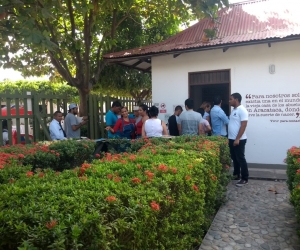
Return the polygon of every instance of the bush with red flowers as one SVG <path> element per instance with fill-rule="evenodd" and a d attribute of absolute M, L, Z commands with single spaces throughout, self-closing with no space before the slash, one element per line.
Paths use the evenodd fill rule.
<path fill-rule="evenodd" d="M 299 181 L 294 179 L 297 177 L 295 176 L 299 176 L 299 172 L 298 171 L 300 168 L 300 147 L 293 146 L 288 150 L 286 159 L 284 159 L 284 162 L 287 163 L 287 176 L 288 178 L 287 183 L 290 190 L 291 192 L 299 183 Z"/>
<path fill-rule="evenodd" d="M 139 152 L 116 154 L 106 153 L 101 159 L 96 159 L 91 163 L 83 163 L 79 167 L 59 173 L 48 169 L 37 169 L 32 172 L 28 169 L 15 179 L 1 184 L 0 203 L 0 249 L 96 249 L 146 249 L 191 249 L 200 244 L 205 233 L 209 227 L 217 208 L 221 193 L 226 184 L 221 181 L 228 171 L 220 161 L 220 143 L 226 144 L 225 140 L 214 142 L 199 137 L 176 142 L 161 140 L 148 140 L 140 147 Z M 9 168 L 4 167 L 1 171 L 7 172 Z"/>
<path fill-rule="evenodd" d="M 67 169 L 71 169 L 79 166 L 86 161 L 90 160 L 95 147 L 95 142 L 88 140 L 81 141 L 73 140 L 66 140 L 62 141 L 53 142 L 50 144 L 37 143 L 37 144 L 22 145 L 22 144 L 10 146 L 0 147 L 0 170 L 6 166 L 11 166 L 12 163 L 19 165 L 32 166 L 32 170 L 39 169 L 43 169 L 50 168 L 57 171 L 61 171 Z"/>
<path fill-rule="evenodd" d="M 300 222 L 300 147 L 296 147 L 294 146 L 289 149 L 287 153 L 287 158 L 283 161 L 288 164 L 287 165 L 287 176 L 288 178 L 287 183 L 289 188 L 291 192 L 291 197 L 290 195 L 291 203 L 294 205 L 297 217 L 299 222 Z M 299 237 L 300 235 L 300 231 L 298 231 Z"/>

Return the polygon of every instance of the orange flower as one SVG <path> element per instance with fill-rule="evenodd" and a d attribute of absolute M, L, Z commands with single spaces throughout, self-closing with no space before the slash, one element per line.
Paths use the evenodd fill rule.
<path fill-rule="evenodd" d="M 112 174 L 108 174 L 107 177 L 108 179 L 112 179 L 113 177 L 113 175 Z"/>
<path fill-rule="evenodd" d="M 52 220 L 52 221 L 46 223 L 46 227 L 49 229 L 51 229 L 57 225 L 57 221 L 56 220 Z"/>
<path fill-rule="evenodd" d="M 147 170 L 143 173 L 145 173 L 146 176 L 147 174 L 148 180 L 151 180 L 154 176 L 155 174 L 152 172 L 148 170 Z"/>
<path fill-rule="evenodd" d="M 56 172 L 55 173 L 56 176 L 60 175 L 60 172 L 58 171 Z"/>
<path fill-rule="evenodd" d="M 87 179 L 87 176 L 83 176 L 78 178 L 82 181 L 87 181 L 88 177 Z"/>
<path fill-rule="evenodd" d="M 100 154 L 95 154 L 96 159 L 97 158 L 100 158 Z"/>
<path fill-rule="evenodd" d="M 121 182 L 122 178 L 121 180 L 121 177 L 116 177 L 112 180 L 115 182 Z"/>
<path fill-rule="evenodd" d="M 155 201 L 153 201 L 150 203 L 152 210 L 154 210 L 159 211 L 160 209 L 159 203 L 158 205 Z"/>
<path fill-rule="evenodd" d="M 162 171 L 163 172 L 167 172 L 168 171 L 168 167 L 165 165 L 161 164 L 158 168 L 158 170 Z"/>
<path fill-rule="evenodd" d="M 190 175 L 186 176 L 186 178 L 184 179 L 189 180 L 192 178 L 189 176 Z"/>
<path fill-rule="evenodd" d="M 129 158 L 129 160 L 134 161 L 136 159 L 136 155 L 130 155 Z"/>
<path fill-rule="evenodd" d="M 19 154 L 18 157 L 22 159 L 24 158 L 24 155 L 23 154 Z"/>
<path fill-rule="evenodd" d="M 193 185 L 193 189 L 197 192 L 199 192 L 199 190 L 197 186 L 195 185 Z"/>
<path fill-rule="evenodd" d="M 33 176 L 35 174 L 31 171 L 29 171 L 26 173 L 27 177 Z"/>
<path fill-rule="evenodd" d="M 175 174 L 177 173 L 177 170 L 174 166 L 172 169 L 171 167 L 171 171 Z"/>
<path fill-rule="evenodd" d="M 4 169 L 4 166 L 2 165 L 0 165 L 0 169 Z"/>
<path fill-rule="evenodd" d="M 60 154 L 58 153 L 56 153 L 56 156 L 60 156 Z"/>
<path fill-rule="evenodd" d="M 115 201 L 118 199 L 114 196 L 109 196 L 105 198 L 106 201 L 111 202 Z"/>
<path fill-rule="evenodd" d="M 299 168 L 296 172 L 296 174 L 300 174 L 300 170 Z"/>
<path fill-rule="evenodd" d="M 80 166 L 84 169 L 86 169 L 91 167 L 91 164 L 85 163 L 84 163 Z"/>
<path fill-rule="evenodd" d="M 132 178 L 131 180 L 133 183 L 137 183 L 136 184 L 141 182 L 141 180 L 139 178 L 135 177 L 136 178 Z"/>
<path fill-rule="evenodd" d="M 42 172 L 40 173 L 39 173 L 38 177 L 42 178 L 42 176 L 43 178 L 45 174 Z"/>
<path fill-rule="evenodd" d="M 137 168 L 140 169 L 141 169 L 141 165 L 139 164 L 137 164 Z"/>
<path fill-rule="evenodd" d="M 217 180 L 217 177 L 214 175 L 212 175 L 211 178 L 214 182 L 215 181 Z"/>

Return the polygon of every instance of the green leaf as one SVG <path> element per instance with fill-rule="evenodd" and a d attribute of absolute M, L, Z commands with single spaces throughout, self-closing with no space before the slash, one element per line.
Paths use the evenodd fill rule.
<path fill-rule="evenodd" d="M 50 11 L 49 13 L 49 10 L 45 8 L 42 8 L 41 11 L 42 14 L 45 19 L 51 18 L 54 19 L 54 17 L 51 13 Z"/>

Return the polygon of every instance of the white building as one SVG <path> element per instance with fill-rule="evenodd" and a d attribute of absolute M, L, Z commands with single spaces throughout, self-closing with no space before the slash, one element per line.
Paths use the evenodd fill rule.
<path fill-rule="evenodd" d="M 160 43 L 135 49 L 113 53 L 105 56 L 108 61 L 118 63 L 152 73 L 153 102 L 160 106 L 160 118 L 164 119 L 172 114 L 176 105 L 183 105 L 184 101 L 189 97 L 193 98 L 197 109 L 203 101 L 212 101 L 213 97 L 218 94 L 222 96 L 224 104 L 228 104 L 230 93 L 239 92 L 243 98 L 242 103 L 247 109 L 249 113 L 249 119 L 247 130 L 246 158 L 249 163 L 270 164 L 283 164 L 287 149 L 292 146 L 300 146 L 300 20 L 300 16 L 298 12 L 298 2 L 294 0 L 285 0 L 284 4 L 279 0 L 258 0 L 234 4 L 228 9 L 221 11 L 219 15 L 221 24 L 217 25 L 218 29 L 217 38 L 206 41 L 203 30 L 209 28 L 210 21 L 205 19 L 180 33 Z M 229 106 L 223 105 L 225 112 L 230 112 Z"/>

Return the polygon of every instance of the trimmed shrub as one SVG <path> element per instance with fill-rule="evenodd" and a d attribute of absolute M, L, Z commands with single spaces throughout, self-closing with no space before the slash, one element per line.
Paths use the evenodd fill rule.
<path fill-rule="evenodd" d="M 79 166 L 85 162 L 86 161 L 90 161 L 93 153 L 95 149 L 95 142 L 92 140 L 84 140 L 80 141 L 76 140 L 63 140 L 49 145 L 49 150 L 53 150 L 59 154 L 59 158 L 58 164 L 56 168 L 50 167 L 55 170 L 60 171 L 67 169 L 72 169 Z"/>
<path fill-rule="evenodd" d="M 287 183 L 288 187 L 291 192 L 291 194 L 290 199 L 295 208 L 296 216 L 299 222 L 300 222 L 300 148 L 294 147 L 290 148 L 287 153 L 287 159 L 286 157 L 285 161 L 287 164 L 287 176 L 288 178 Z M 300 235 L 300 231 L 298 231 L 299 236 Z"/>
<path fill-rule="evenodd" d="M 26 165 L 32 166 L 32 170 L 39 169 L 43 169 L 50 168 L 57 171 L 61 171 L 65 169 L 71 169 L 79 166 L 86 161 L 91 160 L 92 155 L 95 148 L 95 142 L 91 140 L 85 140 L 81 141 L 75 140 L 65 140 L 61 141 L 24 145 L 14 145 L 10 146 L 0 147 L 0 169 L 6 165 L 10 166 L 12 161 L 16 161 L 21 165 Z"/>
<path fill-rule="evenodd" d="M 287 154 L 287 158 L 284 160 L 287 164 L 287 178 L 288 176 L 287 182 L 289 190 L 292 191 L 295 187 L 295 186 L 299 184 L 300 182 L 296 181 L 295 180 L 296 175 L 299 174 L 300 174 L 300 148 L 293 146 L 292 148 L 288 150 Z M 299 170 L 299 172 L 296 171 Z"/>
<path fill-rule="evenodd" d="M 56 173 L 52 170 L 39 170 L 34 173 L 30 172 L 24 173 L 15 181 L 6 183 L 1 185 L 2 191 L 0 195 L 0 249 L 64 249 L 152 249 L 191 249 L 200 244 L 216 210 L 216 204 L 222 177 L 227 175 L 227 168 L 222 166 L 220 159 L 220 142 L 212 142 L 199 137 L 192 140 L 182 142 L 151 140 L 143 140 L 143 146 L 139 148 L 139 152 L 134 154 L 130 153 L 116 154 L 106 153 L 102 159 L 94 160 L 92 164 L 85 163 L 79 168 Z M 6 167 L 0 171 L 9 171 Z"/>

